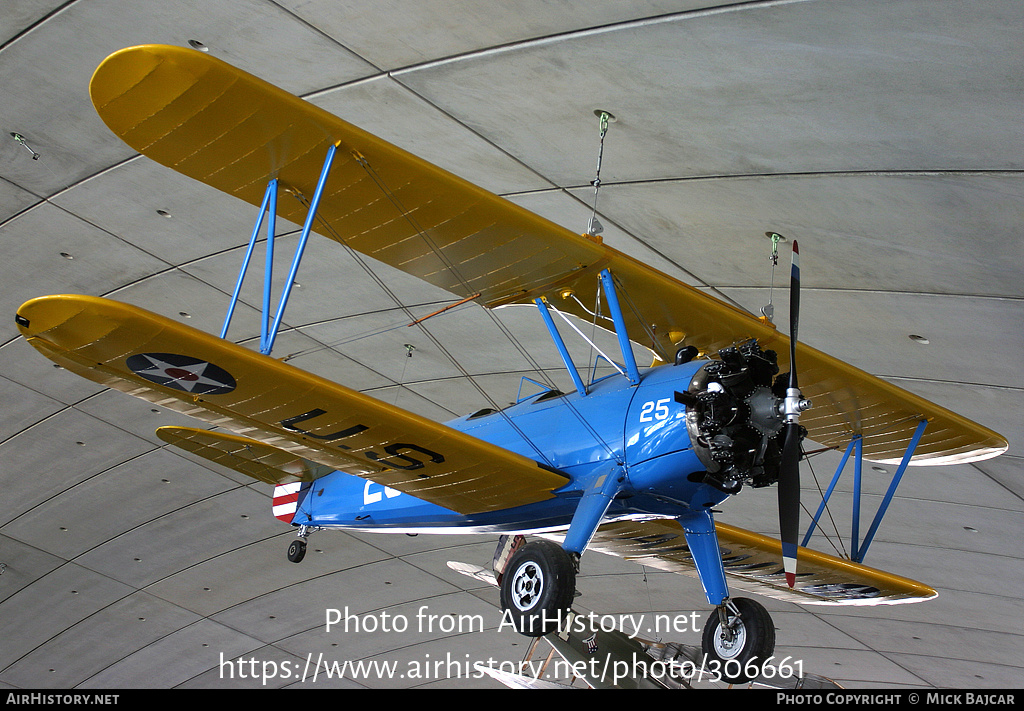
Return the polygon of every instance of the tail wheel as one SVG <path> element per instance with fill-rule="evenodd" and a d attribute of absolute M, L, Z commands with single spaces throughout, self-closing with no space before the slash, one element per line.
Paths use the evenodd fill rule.
<path fill-rule="evenodd" d="M 511 620 L 518 632 L 528 637 L 539 637 L 556 630 L 565 620 L 575 593 L 575 566 L 568 553 L 555 543 L 548 541 L 535 541 L 522 546 L 512 557 L 502 576 L 500 597 L 503 614 Z"/>
<path fill-rule="evenodd" d="M 290 545 L 288 549 L 287 556 L 290 561 L 294 563 L 298 563 L 302 561 L 306 552 L 306 542 L 301 539 L 295 539 Z"/>
<path fill-rule="evenodd" d="M 775 631 L 773 623 L 766 609 L 754 600 L 738 598 L 725 604 L 726 625 L 722 624 L 722 615 L 716 611 L 712 613 L 704 627 L 702 641 L 703 651 L 709 661 L 717 661 L 723 680 L 730 684 L 745 683 L 756 677 L 756 673 L 774 653 L 775 643 Z"/>

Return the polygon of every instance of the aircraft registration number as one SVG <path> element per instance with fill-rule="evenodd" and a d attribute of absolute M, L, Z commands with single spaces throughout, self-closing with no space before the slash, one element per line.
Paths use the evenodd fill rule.
<path fill-rule="evenodd" d="M 366 458 L 385 467 L 404 470 L 415 470 L 423 468 L 425 464 L 423 460 L 405 453 L 410 452 L 419 453 L 434 463 L 442 463 L 446 460 L 443 455 L 427 448 L 412 443 L 396 442 L 383 447 L 384 455 L 368 450 L 361 453 Z M 327 435 L 316 434 L 300 428 L 297 424 L 327 414 L 324 410 L 317 408 L 305 413 L 280 421 L 280 425 L 289 430 L 305 436 L 327 442 L 333 442 L 355 436 L 369 430 L 368 426 L 358 424 Z M 341 443 L 335 445 L 344 450 L 353 450 L 348 445 Z"/>

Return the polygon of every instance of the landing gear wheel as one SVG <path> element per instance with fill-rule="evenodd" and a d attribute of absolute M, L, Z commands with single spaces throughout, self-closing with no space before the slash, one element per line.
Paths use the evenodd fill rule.
<path fill-rule="evenodd" d="M 500 598 L 503 615 L 507 615 L 519 633 L 529 637 L 539 637 L 556 630 L 565 621 L 575 593 L 575 566 L 568 553 L 555 543 L 548 541 L 535 541 L 522 546 L 512 557 L 502 576 Z"/>
<path fill-rule="evenodd" d="M 758 671 L 774 653 L 775 641 L 775 629 L 768 612 L 758 603 L 750 599 L 738 598 L 725 604 L 727 626 L 723 626 L 719 612 L 713 611 L 703 630 L 702 647 L 708 662 L 716 662 L 723 681 L 732 684 L 745 683 L 758 676 Z"/>
<path fill-rule="evenodd" d="M 294 563 L 298 563 L 302 561 L 306 552 L 306 542 L 301 539 L 295 539 L 290 545 L 288 549 L 287 556 L 290 561 Z"/>

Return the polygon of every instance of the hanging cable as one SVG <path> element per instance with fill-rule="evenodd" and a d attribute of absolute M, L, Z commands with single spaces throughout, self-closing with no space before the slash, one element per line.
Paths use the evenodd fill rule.
<path fill-rule="evenodd" d="M 779 242 L 785 240 L 783 236 L 774 232 L 765 232 L 766 236 L 770 238 L 772 242 L 772 253 L 770 257 L 772 264 L 768 303 L 761 308 L 762 318 L 768 322 L 772 322 L 774 314 L 773 293 L 775 270 L 778 263 L 778 248 Z"/>
<path fill-rule="evenodd" d="M 403 360 L 404 364 L 402 369 L 402 373 L 396 389 L 395 396 L 392 405 L 397 406 L 398 397 L 404 385 L 406 370 L 416 348 L 413 344 L 403 344 L 407 352 L 407 357 Z"/>
<path fill-rule="evenodd" d="M 38 160 L 40 156 L 39 153 L 29 146 L 24 136 L 16 132 L 11 132 L 10 135 L 13 139 L 25 148 L 31 155 L 33 160 Z"/>
<path fill-rule="evenodd" d="M 610 122 L 615 120 L 613 115 L 606 111 L 601 110 L 597 110 L 593 113 L 599 117 L 600 124 L 600 137 L 596 171 L 596 178 L 590 183 L 594 188 L 594 193 L 592 213 L 586 233 L 594 237 L 603 232 L 604 228 L 597 218 L 597 205 L 598 197 L 601 185 L 601 173 L 605 141 L 605 137 L 607 133 Z"/>

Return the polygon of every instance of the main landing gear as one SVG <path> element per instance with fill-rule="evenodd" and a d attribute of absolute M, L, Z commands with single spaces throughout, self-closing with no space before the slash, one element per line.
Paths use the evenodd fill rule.
<path fill-rule="evenodd" d="M 529 637 L 539 637 L 557 631 L 567 620 L 575 593 L 575 579 L 579 561 L 554 542 L 542 540 L 525 543 L 522 538 L 509 539 L 504 537 L 495 554 L 494 569 L 499 572 L 500 602 L 504 620 L 510 621 L 518 632 Z M 775 628 L 767 610 L 756 601 L 746 598 L 725 599 L 709 617 L 703 629 L 702 650 L 707 671 L 717 674 L 727 684 L 741 684 L 751 681 L 773 656 L 775 647 Z"/>
<path fill-rule="evenodd" d="M 703 630 L 702 649 L 707 662 L 713 662 L 725 682 L 732 684 L 745 683 L 756 677 L 756 671 L 762 668 L 775 652 L 775 629 L 769 614 L 763 606 L 752 600 L 744 598 L 724 601 L 709 617 Z"/>
<path fill-rule="evenodd" d="M 513 554 L 504 570 L 500 583 L 500 599 L 503 615 L 511 621 L 519 633 L 530 637 L 539 637 L 556 630 L 566 621 L 575 593 L 576 562 L 570 554 L 551 541 L 539 540 L 522 545 Z"/>

